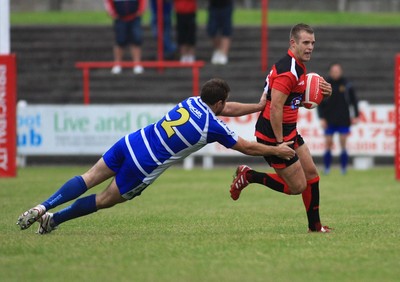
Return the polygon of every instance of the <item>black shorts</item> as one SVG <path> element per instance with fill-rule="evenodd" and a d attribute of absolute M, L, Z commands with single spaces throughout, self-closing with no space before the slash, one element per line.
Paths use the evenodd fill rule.
<path fill-rule="evenodd" d="M 267 145 L 276 145 L 276 142 L 272 140 L 275 138 L 272 127 L 269 120 L 260 117 L 256 125 L 256 131 L 262 134 L 264 136 L 258 135 L 257 138 L 257 142 Z M 292 141 L 295 142 L 289 146 L 293 149 L 296 149 L 305 143 L 304 140 L 300 134 L 299 135 L 296 128 L 296 124 L 283 124 L 283 137 L 285 142 Z M 271 167 L 280 169 L 285 168 L 293 164 L 299 159 L 297 153 L 296 155 L 289 160 L 282 159 L 276 156 L 265 156 L 264 158 Z"/>
<path fill-rule="evenodd" d="M 196 15 L 195 13 L 192 13 L 188 14 L 176 14 L 177 24 L 176 23 L 177 37 L 177 41 L 179 45 L 190 45 L 195 46 L 196 42 Z"/>

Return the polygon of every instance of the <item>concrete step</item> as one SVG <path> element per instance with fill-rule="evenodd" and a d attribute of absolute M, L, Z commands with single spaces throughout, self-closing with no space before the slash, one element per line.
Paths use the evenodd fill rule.
<path fill-rule="evenodd" d="M 32 26 L 26 27 L 17 26 L 11 29 L 12 51 L 17 53 L 18 69 L 18 99 L 25 99 L 32 103 L 82 103 L 82 71 L 75 68 L 75 61 L 112 61 L 113 32 L 110 26 L 95 26 L 75 27 L 71 26 L 55 27 Z M 342 63 L 346 74 L 353 82 L 356 87 L 359 98 L 375 103 L 393 103 L 393 79 L 394 57 L 398 50 L 398 38 L 400 38 L 400 28 L 328 27 L 315 27 L 317 41 L 312 60 L 307 65 L 308 71 L 326 75 L 328 65 L 332 62 L 337 61 Z M 191 71 L 187 69 L 165 70 L 162 74 L 153 69 L 147 69 L 143 75 L 135 76 L 127 69 L 119 76 L 110 75 L 110 70 L 95 70 L 91 72 L 90 86 L 94 102 L 101 103 L 132 102 L 137 103 L 152 102 L 169 103 L 191 95 L 192 87 Z M 214 66 L 209 63 L 212 51 L 211 44 L 204 27 L 199 27 L 196 50 L 198 59 L 206 61 L 206 65 L 201 71 L 200 82 L 203 83 L 211 77 L 220 77 L 226 79 L 232 88 L 232 99 L 247 102 L 258 101 L 266 74 L 261 71 L 260 27 L 235 27 L 230 55 L 229 65 L 223 66 Z M 288 46 L 289 26 L 269 27 L 269 40 L 268 61 L 270 65 L 286 53 Z M 144 27 L 143 60 L 156 60 L 156 42 L 149 28 Z M 125 59 L 130 60 L 128 54 Z"/>

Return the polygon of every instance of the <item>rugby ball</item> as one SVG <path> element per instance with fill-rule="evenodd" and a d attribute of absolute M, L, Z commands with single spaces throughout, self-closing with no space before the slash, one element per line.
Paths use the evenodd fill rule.
<path fill-rule="evenodd" d="M 306 87 L 305 92 L 303 96 L 302 104 L 305 108 L 310 109 L 312 109 L 316 107 L 320 104 L 323 99 L 323 95 L 321 90 L 319 86 L 320 80 L 320 76 L 316 73 L 308 73 L 306 76 L 305 83 Z"/>

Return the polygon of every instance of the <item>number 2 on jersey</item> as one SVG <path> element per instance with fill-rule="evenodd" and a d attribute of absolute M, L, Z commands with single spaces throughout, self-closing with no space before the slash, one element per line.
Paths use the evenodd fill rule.
<path fill-rule="evenodd" d="M 169 121 L 165 120 L 161 123 L 161 125 L 167 134 L 169 138 L 175 134 L 176 133 L 173 127 L 179 126 L 184 124 L 189 120 L 190 116 L 188 111 L 184 108 L 181 108 L 177 109 L 177 111 L 181 115 L 178 119 Z"/>

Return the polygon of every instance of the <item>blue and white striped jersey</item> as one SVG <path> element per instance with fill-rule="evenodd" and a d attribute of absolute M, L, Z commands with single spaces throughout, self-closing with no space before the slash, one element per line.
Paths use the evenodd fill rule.
<path fill-rule="evenodd" d="M 139 177 L 143 183 L 148 184 L 152 183 L 165 169 L 203 147 L 208 143 L 217 142 L 229 149 L 236 144 L 238 137 L 235 132 L 231 131 L 221 120 L 217 118 L 210 108 L 202 101 L 200 97 L 191 97 L 181 102 L 170 111 L 159 121 L 133 133 L 125 136 L 125 142 L 135 166 L 136 177 Z"/>

